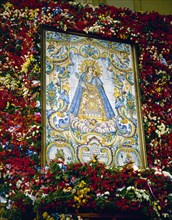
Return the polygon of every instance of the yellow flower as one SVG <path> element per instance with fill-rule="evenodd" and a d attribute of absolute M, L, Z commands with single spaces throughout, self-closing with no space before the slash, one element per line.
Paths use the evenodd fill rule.
<path fill-rule="evenodd" d="M 30 16 L 29 20 L 33 20 L 38 14 L 37 9 L 36 10 L 32 10 L 32 8 L 29 12 L 29 16 Z"/>
<path fill-rule="evenodd" d="M 157 92 L 161 92 L 161 88 L 159 87 L 155 89 Z"/>
<path fill-rule="evenodd" d="M 90 188 L 86 188 L 86 191 L 89 192 L 90 192 Z"/>
<path fill-rule="evenodd" d="M 128 37 L 124 34 L 120 34 L 120 38 L 122 39 L 126 39 Z"/>
<path fill-rule="evenodd" d="M 76 196 L 74 196 L 74 200 L 75 202 L 78 201 L 78 197 Z"/>
<path fill-rule="evenodd" d="M 161 210 L 161 208 L 158 204 L 158 210 Z"/>
<path fill-rule="evenodd" d="M 86 203 L 86 199 L 83 199 L 82 202 L 83 203 L 85 204 Z"/>
<path fill-rule="evenodd" d="M 72 189 L 73 188 L 69 186 L 67 189 L 71 191 Z"/>
<path fill-rule="evenodd" d="M 48 213 L 46 212 L 45 211 L 42 215 L 45 220 L 48 216 Z"/>
<path fill-rule="evenodd" d="M 30 56 L 25 62 L 22 66 L 22 68 L 20 72 L 22 72 L 26 73 L 28 70 L 28 68 L 30 64 L 34 59 L 34 58 L 32 54 Z"/>
<path fill-rule="evenodd" d="M 63 214 L 60 215 L 60 220 L 65 220 L 65 215 Z"/>
<path fill-rule="evenodd" d="M 79 185 L 79 188 L 81 188 L 85 186 L 86 185 L 85 181 L 82 180 Z"/>
<path fill-rule="evenodd" d="M 9 8 L 14 6 L 9 2 L 8 2 L 5 4 L 4 5 L 5 10 L 7 10 Z"/>
<path fill-rule="evenodd" d="M 10 104 L 8 101 L 6 104 L 6 108 L 7 108 L 11 105 Z"/>
<path fill-rule="evenodd" d="M 81 195 L 80 193 L 79 198 L 83 198 L 84 197 L 82 193 Z"/>

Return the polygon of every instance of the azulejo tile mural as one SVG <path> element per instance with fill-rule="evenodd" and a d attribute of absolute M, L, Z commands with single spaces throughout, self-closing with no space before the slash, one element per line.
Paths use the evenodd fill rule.
<path fill-rule="evenodd" d="M 119 166 L 123 166 L 130 161 L 134 162 L 138 167 L 144 167 L 146 163 L 145 157 L 144 137 L 142 131 L 142 123 L 140 111 L 140 105 L 136 66 L 133 46 L 126 43 L 110 41 L 87 35 L 79 35 L 76 33 L 65 33 L 45 28 L 43 31 L 43 88 L 44 136 L 44 153 L 45 161 L 48 162 L 55 158 L 63 158 L 65 163 L 76 162 L 88 162 L 95 154 L 99 160 L 109 166 L 114 164 Z"/>

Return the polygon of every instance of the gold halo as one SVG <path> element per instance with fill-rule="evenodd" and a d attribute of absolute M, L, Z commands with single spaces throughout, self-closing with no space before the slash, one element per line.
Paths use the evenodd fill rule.
<path fill-rule="evenodd" d="M 88 67 L 93 67 L 95 71 L 95 75 L 98 76 L 102 75 L 102 71 L 100 66 L 99 66 L 98 62 L 94 61 L 96 60 L 86 59 L 88 60 L 81 61 L 83 62 L 79 64 L 79 69 L 78 67 L 79 73 L 80 74 L 85 73 Z"/>

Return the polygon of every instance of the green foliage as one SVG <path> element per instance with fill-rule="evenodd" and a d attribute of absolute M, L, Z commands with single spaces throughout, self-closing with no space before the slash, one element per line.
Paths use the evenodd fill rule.
<path fill-rule="evenodd" d="M 11 206 L 10 208 L 6 208 L 3 214 L 5 218 L 8 218 L 8 220 L 29 220 L 33 219 L 33 218 L 35 214 L 33 212 L 33 202 L 30 198 L 30 197 L 26 195 L 22 192 L 16 192 L 11 198 L 10 204 L 11 202 Z"/>

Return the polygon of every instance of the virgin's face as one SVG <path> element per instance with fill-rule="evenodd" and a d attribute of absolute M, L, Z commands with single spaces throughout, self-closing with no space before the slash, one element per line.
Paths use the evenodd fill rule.
<path fill-rule="evenodd" d="M 90 76 L 93 72 L 93 71 L 92 67 L 89 67 L 88 69 L 88 73 Z"/>

